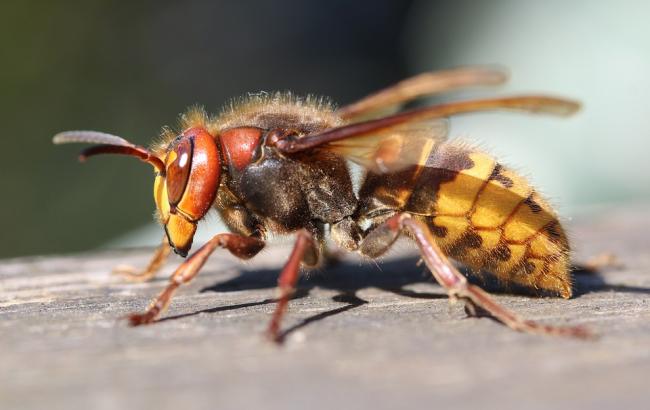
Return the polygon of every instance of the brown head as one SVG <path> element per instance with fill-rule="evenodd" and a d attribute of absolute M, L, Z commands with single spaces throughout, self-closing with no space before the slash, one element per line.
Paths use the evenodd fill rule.
<path fill-rule="evenodd" d="M 154 184 L 154 198 L 160 220 L 164 227 L 170 243 L 176 253 L 182 256 L 186 256 L 192 244 L 198 221 L 202 219 L 212 206 L 218 189 L 221 171 L 221 163 L 219 150 L 214 138 L 203 128 L 194 127 L 186 130 L 169 144 L 164 162 L 165 172 L 157 172 Z"/>
<path fill-rule="evenodd" d="M 214 203 L 219 187 L 223 172 L 237 172 L 258 158 L 260 145 L 266 132 L 262 128 L 243 126 L 223 127 L 224 124 L 217 124 L 200 108 L 194 107 L 181 117 L 181 126 L 184 131 L 177 135 L 166 129 L 163 134 L 163 143 L 150 150 L 132 143 L 120 137 L 96 131 L 68 131 L 57 134 L 52 141 L 56 144 L 77 142 L 97 144 L 82 151 L 80 160 L 99 154 L 117 154 L 134 156 L 150 164 L 155 168 L 154 195 L 159 221 L 163 225 L 171 246 L 178 255 L 186 256 L 191 247 L 198 223 L 207 213 Z"/>
<path fill-rule="evenodd" d="M 156 173 L 154 185 L 154 197 L 160 221 L 164 227 L 170 243 L 176 253 L 185 257 L 191 248 L 198 221 L 202 219 L 212 206 L 219 186 L 221 170 L 221 161 L 219 149 L 214 137 L 204 127 L 192 127 L 187 129 L 171 141 L 164 152 L 157 154 L 143 147 L 135 145 L 120 137 L 93 131 L 70 131 L 57 134 L 52 141 L 56 144 L 78 142 L 94 143 L 98 144 L 85 149 L 79 157 L 83 162 L 87 157 L 102 154 L 119 154 L 133 156 L 154 166 Z"/>

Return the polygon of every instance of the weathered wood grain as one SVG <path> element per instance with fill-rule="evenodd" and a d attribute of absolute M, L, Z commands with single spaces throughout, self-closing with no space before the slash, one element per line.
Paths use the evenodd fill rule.
<path fill-rule="evenodd" d="M 151 327 L 129 328 L 119 318 L 130 312 L 144 309 L 179 259 L 168 265 L 159 279 L 147 284 L 129 284 L 107 274 L 114 265 L 125 263 L 143 265 L 148 259 L 150 250 L 115 251 L 58 257 L 37 257 L 0 261 L 0 409 L 218 408 L 321 409 L 364 407 L 379 409 L 410 408 L 604 408 L 647 408 L 650 397 L 650 220 L 645 207 L 614 210 L 571 223 L 578 260 L 605 251 L 614 251 L 627 267 L 594 275 L 577 275 L 577 297 L 568 301 L 499 294 L 498 300 L 527 317 L 550 323 L 586 324 L 601 335 L 598 341 L 587 342 L 515 333 L 489 319 L 467 319 L 460 304 L 450 306 L 442 291 L 419 266 L 406 243 L 380 267 L 353 260 L 313 273 L 301 283 L 299 297 L 291 303 L 285 326 L 288 331 L 285 345 L 280 348 L 267 342 L 260 336 L 272 311 L 277 270 L 289 250 L 283 247 L 271 248 L 250 263 L 242 264 L 229 255 L 216 253 L 196 280 L 178 293 L 164 319 Z"/>

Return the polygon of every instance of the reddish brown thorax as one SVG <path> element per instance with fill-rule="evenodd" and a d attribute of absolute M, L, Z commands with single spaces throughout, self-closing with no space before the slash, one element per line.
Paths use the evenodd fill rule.
<path fill-rule="evenodd" d="M 263 134 L 263 129 L 255 127 L 239 127 L 222 131 L 219 136 L 219 140 L 223 151 L 225 161 L 236 170 L 241 170 L 251 163 L 258 148 Z"/>

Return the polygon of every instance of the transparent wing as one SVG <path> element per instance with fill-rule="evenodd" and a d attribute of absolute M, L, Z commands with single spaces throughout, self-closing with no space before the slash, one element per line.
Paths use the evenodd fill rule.
<path fill-rule="evenodd" d="M 482 86 L 496 85 L 504 83 L 507 78 L 507 73 L 502 69 L 495 67 L 482 67 L 463 67 L 441 71 L 427 72 L 408 78 L 372 94 L 355 102 L 340 108 L 337 112 L 343 118 L 354 120 L 371 117 L 378 117 L 382 113 L 386 114 L 395 111 L 406 102 L 422 97 L 464 88 Z"/>
<path fill-rule="evenodd" d="M 507 110 L 529 113 L 567 116 L 576 112 L 580 106 L 576 101 L 540 95 L 517 96 L 459 101 L 418 108 L 388 116 L 361 122 L 353 123 L 296 138 L 286 138 L 276 142 L 275 147 L 282 153 L 288 155 L 313 149 L 323 149 L 338 153 L 373 170 L 384 172 L 399 169 L 407 164 L 420 163 L 420 155 L 427 149 L 446 139 L 448 130 L 446 117 L 454 115 L 484 111 Z"/>
<path fill-rule="evenodd" d="M 335 141 L 321 147 L 321 149 L 336 153 L 376 173 L 385 173 L 397 171 L 414 164 L 424 164 L 432 149 L 447 138 L 449 128 L 447 119 L 439 119 L 402 124 L 379 130 L 371 134 Z"/>

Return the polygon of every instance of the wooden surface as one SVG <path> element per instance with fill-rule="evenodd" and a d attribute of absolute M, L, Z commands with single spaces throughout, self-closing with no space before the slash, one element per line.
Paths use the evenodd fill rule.
<path fill-rule="evenodd" d="M 22 258 L 0 262 L 0 409 L 247 408 L 282 409 L 378 408 L 527 408 L 648 408 L 650 396 L 650 222 L 646 206 L 616 210 L 570 223 L 578 260 L 606 251 L 614 252 L 627 267 L 594 275 L 577 275 L 577 296 L 569 301 L 500 294 L 498 300 L 524 316 L 549 323 L 585 324 L 602 336 L 589 342 L 519 334 L 489 319 L 467 319 L 460 304 L 450 306 L 443 292 L 415 262 L 411 247 L 405 244 L 379 267 L 353 259 L 312 274 L 301 282 L 299 297 L 292 302 L 285 323 L 286 343 L 279 348 L 260 337 L 273 309 L 274 283 L 288 248 L 271 248 L 253 262 L 244 265 L 228 255 L 216 253 L 198 278 L 179 292 L 161 322 L 151 326 L 130 329 L 119 318 L 130 312 L 143 310 L 179 260 L 175 257 L 156 281 L 144 284 L 129 284 L 107 274 L 114 265 L 124 263 L 142 265 L 149 259 L 150 250 L 115 251 L 60 257 Z"/>

